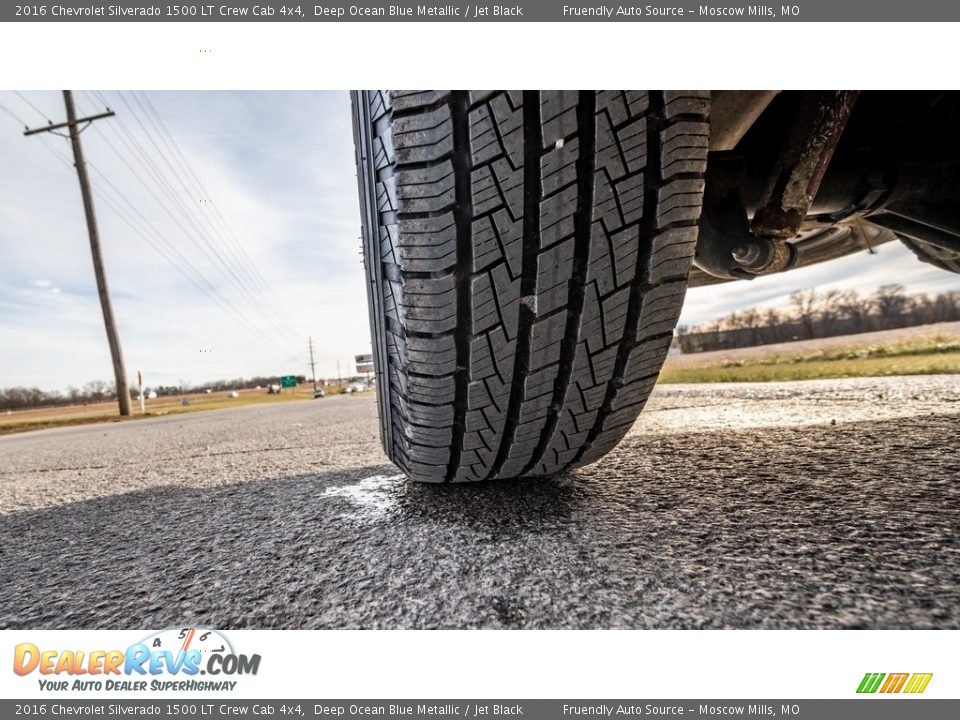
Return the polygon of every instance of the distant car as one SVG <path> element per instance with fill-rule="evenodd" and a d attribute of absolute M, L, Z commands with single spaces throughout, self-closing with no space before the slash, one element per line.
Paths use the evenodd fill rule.
<path fill-rule="evenodd" d="M 234 398 L 238 398 L 239 396 L 239 392 L 235 391 L 232 391 L 228 392 L 227 397 L 232 399 Z"/>
<path fill-rule="evenodd" d="M 372 388 L 364 382 L 352 382 L 346 387 L 344 392 L 349 393 L 361 392 Z"/>
<path fill-rule="evenodd" d="M 317 399 L 325 397 L 325 394 L 323 389 L 321 388 L 317 388 L 314 392 L 314 399 Z"/>
<path fill-rule="evenodd" d="M 268 394 L 279 394 L 281 391 L 281 386 L 278 384 L 270 384 L 267 388 Z"/>

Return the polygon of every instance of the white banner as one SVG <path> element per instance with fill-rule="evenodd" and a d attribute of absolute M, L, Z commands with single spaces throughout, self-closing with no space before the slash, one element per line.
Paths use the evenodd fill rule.
<path fill-rule="evenodd" d="M 185 626 L 161 632 L 127 631 L 3 631 L 0 635 L 0 698 L 136 699 L 145 697 L 302 698 L 542 698 L 665 697 L 688 698 L 854 698 L 865 673 L 933 673 L 922 695 L 927 698 L 960 698 L 956 649 L 960 644 L 957 631 L 484 631 L 216 631 Z M 182 653 L 190 629 L 194 631 L 186 647 L 194 661 Z M 102 672 L 110 664 L 119 672 Z"/>

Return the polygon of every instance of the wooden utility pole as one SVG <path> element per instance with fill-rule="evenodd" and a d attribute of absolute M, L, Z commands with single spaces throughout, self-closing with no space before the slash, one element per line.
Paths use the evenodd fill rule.
<path fill-rule="evenodd" d="M 317 389 L 316 377 L 315 372 L 314 349 L 312 338 L 311 336 L 309 340 L 310 364 L 311 368 L 313 387 L 315 393 Z"/>
<path fill-rule="evenodd" d="M 25 131 L 26 136 L 67 127 L 71 143 L 80 186 L 98 291 L 113 364 L 120 411 L 121 416 L 130 416 L 130 397 L 122 353 L 103 264 L 99 236 L 92 195 L 80 138 L 80 134 L 93 120 L 114 116 L 112 111 L 77 119 L 71 90 L 64 90 L 63 94 L 67 117 L 66 122 Z"/>

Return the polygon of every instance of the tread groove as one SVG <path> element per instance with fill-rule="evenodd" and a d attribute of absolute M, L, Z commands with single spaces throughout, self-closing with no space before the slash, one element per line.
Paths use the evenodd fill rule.
<path fill-rule="evenodd" d="M 526 475 L 540 462 L 556 430 L 573 373 L 584 305 L 593 223 L 594 183 L 596 136 L 596 94 L 592 91 L 580 91 L 577 110 L 579 133 L 578 157 L 576 162 L 577 206 L 574 216 L 575 238 L 572 275 L 569 284 L 567 311 L 567 320 L 561 345 L 558 372 L 554 382 L 553 393 L 546 422 L 535 450 L 521 474 Z"/>
<path fill-rule="evenodd" d="M 469 388 L 470 346 L 470 333 L 472 326 L 471 276 L 473 271 L 472 223 L 471 154 L 469 115 L 470 106 L 469 93 L 465 91 L 452 92 L 450 105 L 453 129 L 453 158 L 456 205 L 454 211 L 456 220 L 457 240 L 457 324 L 455 337 L 456 359 L 454 417 L 452 428 L 453 437 L 445 482 L 451 482 L 456 477 L 462 456 Z"/>
<path fill-rule="evenodd" d="M 524 380 L 528 370 L 530 339 L 535 312 L 522 299 L 534 296 L 539 238 L 540 207 L 543 191 L 540 174 L 540 164 L 542 141 L 542 130 L 540 118 L 540 92 L 526 90 L 523 94 L 524 138 L 524 206 L 519 319 L 512 382 L 504 430 L 497 455 L 487 478 L 497 477 L 505 463 L 519 423 L 519 414 L 524 392 Z"/>
<path fill-rule="evenodd" d="M 604 422 L 613 412 L 613 404 L 622 385 L 629 352 L 639 341 L 631 341 L 629 330 L 621 338 L 617 351 L 613 374 L 607 384 L 603 403 L 583 445 L 567 467 L 576 466 L 591 448 L 604 427 Z M 644 212 L 640 224 L 643 237 L 653 237 L 658 231 L 657 217 L 658 195 L 662 180 L 658 163 L 648 160 L 645 167 L 644 190 Z M 652 252 L 652 244 L 644 243 L 638 251 L 636 271 L 630 290 L 628 302 L 626 325 L 628 329 L 637 327 L 648 281 L 646 274 Z M 647 142 L 647 158 L 656 158 L 660 157 L 660 133 L 665 101 L 661 92 L 651 92 L 646 122 Z"/>

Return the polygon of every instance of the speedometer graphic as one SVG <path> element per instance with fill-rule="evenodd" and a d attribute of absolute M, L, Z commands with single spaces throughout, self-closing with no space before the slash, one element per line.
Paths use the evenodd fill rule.
<path fill-rule="evenodd" d="M 219 631 L 209 628 L 194 626 L 192 627 L 179 627 L 162 630 L 144 639 L 143 642 L 153 651 L 167 651 L 172 653 L 174 657 L 192 650 L 200 652 L 202 657 L 206 658 L 215 653 L 235 654 L 233 648 L 229 640 Z"/>

